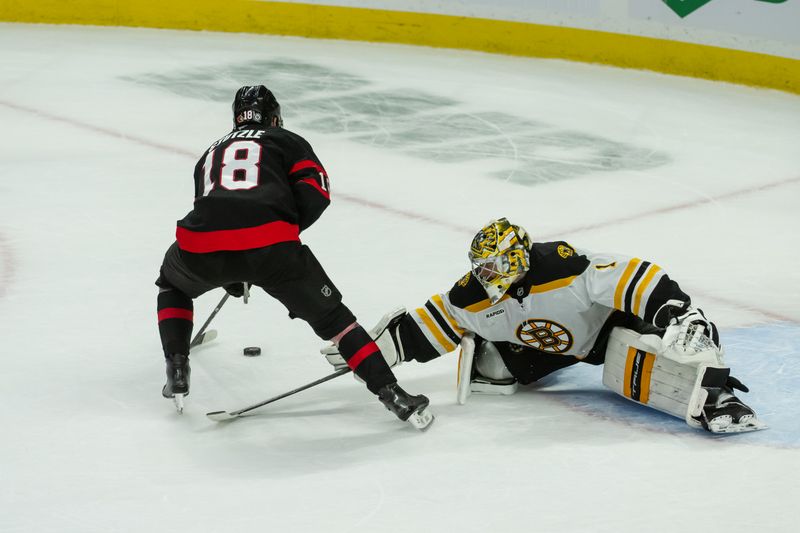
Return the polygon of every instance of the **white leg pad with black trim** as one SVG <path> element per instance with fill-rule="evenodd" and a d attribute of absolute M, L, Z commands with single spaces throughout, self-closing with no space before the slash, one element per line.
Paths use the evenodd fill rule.
<path fill-rule="evenodd" d="M 678 361 L 661 352 L 661 339 L 655 336 L 641 335 L 626 328 L 614 328 L 609 339 L 604 366 L 603 384 L 618 394 L 631 400 L 683 419 L 692 427 L 703 427 L 695 417 L 700 417 L 707 395 L 702 386 L 709 386 L 709 381 L 725 383 L 729 369 L 717 363 L 719 357 L 697 357 L 694 362 Z"/>
<path fill-rule="evenodd" d="M 464 406 L 471 393 L 471 379 L 475 348 L 475 342 L 472 333 L 467 333 L 461 337 L 458 362 L 457 385 L 457 403 Z"/>
<path fill-rule="evenodd" d="M 476 351 L 474 338 L 470 334 L 463 337 L 460 343 L 457 394 L 457 402 L 461 405 L 465 404 L 471 393 L 502 395 L 510 395 L 515 393 L 519 384 L 506 367 L 499 352 L 492 342 L 486 341 L 482 342 Z"/>

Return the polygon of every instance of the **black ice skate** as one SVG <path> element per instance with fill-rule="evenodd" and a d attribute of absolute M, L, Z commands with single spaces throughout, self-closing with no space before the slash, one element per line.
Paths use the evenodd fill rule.
<path fill-rule="evenodd" d="M 179 413 L 183 412 L 183 398 L 189 394 L 191 369 L 187 355 L 179 354 L 171 354 L 165 358 L 167 381 L 162 390 L 162 395 L 166 398 L 172 398 Z"/>
<path fill-rule="evenodd" d="M 378 392 L 378 397 L 381 402 L 402 421 L 408 421 L 411 425 L 420 430 L 426 430 L 434 420 L 434 416 L 427 408 L 429 404 L 429 399 L 423 395 L 410 395 L 406 392 L 396 383 L 392 383 L 384 386 Z"/>
<path fill-rule="evenodd" d="M 754 411 L 735 396 L 731 387 L 704 387 L 708 394 L 700 417 L 696 417 L 705 429 L 714 433 L 732 433 L 754 431 L 767 428 L 765 424 L 759 422 Z"/>

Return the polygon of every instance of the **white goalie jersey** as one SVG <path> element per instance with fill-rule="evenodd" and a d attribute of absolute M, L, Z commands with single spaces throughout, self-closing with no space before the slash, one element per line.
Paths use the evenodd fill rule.
<path fill-rule="evenodd" d="M 524 279 L 514 284 L 498 302 L 492 305 L 484 289 L 471 273 L 466 274 L 448 292 L 434 296 L 422 307 L 410 312 L 416 324 L 432 347 L 441 355 L 455 350 L 465 331 L 470 331 L 489 341 L 504 341 L 532 348 L 550 354 L 559 354 L 584 358 L 594 346 L 603 327 L 616 310 L 637 317 L 652 325 L 658 311 L 666 304 L 688 307 L 689 299 L 658 265 L 642 259 L 615 254 L 599 254 L 577 249 L 562 241 L 533 244 L 531 251 L 531 267 Z"/>

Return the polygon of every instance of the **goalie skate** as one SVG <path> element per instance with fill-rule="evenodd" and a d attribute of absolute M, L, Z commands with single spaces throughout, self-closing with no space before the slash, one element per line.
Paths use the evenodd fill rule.
<path fill-rule="evenodd" d="M 694 417 L 697 422 L 710 432 L 723 434 L 755 431 L 767 428 L 766 424 L 760 422 L 752 409 L 732 394 L 731 389 L 725 388 L 706 388 L 707 396 L 704 403 L 702 414 L 698 417 Z"/>

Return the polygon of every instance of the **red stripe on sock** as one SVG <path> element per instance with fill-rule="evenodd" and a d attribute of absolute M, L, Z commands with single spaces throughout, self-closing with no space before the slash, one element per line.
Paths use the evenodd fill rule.
<path fill-rule="evenodd" d="M 193 321 L 193 311 L 187 309 L 179 308 L 165 308 L 158 311 L 158 321 L 160 322 L 164 320 L 169 319 L 177 318 L 186 320 Z"/>
<path fill-rule="evenodd" d="M 347 362 L 348 366 L 354 371 L 366 358 L 380 351 L 375 342 L 369 342 L 355 353 Z"/>

